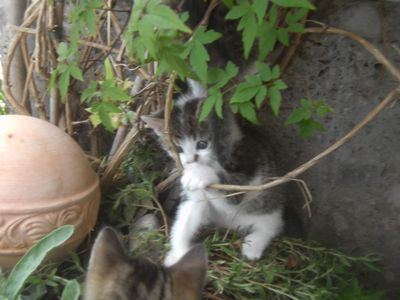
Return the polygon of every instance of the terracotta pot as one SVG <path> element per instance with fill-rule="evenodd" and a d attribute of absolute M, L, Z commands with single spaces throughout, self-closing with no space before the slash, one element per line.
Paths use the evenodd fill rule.
<path fill-rule="evenodd" d="M 80 147 L 72 138 L 57 127 L 47 122 L 31 117 L 16 115 L 0 116 L 0 267 L 7 270 L 12 267 L 23 254 L 37 241 L 45 235 L 61 225 L 68 224 L 74 225 L 75 229 L 74 235 L 62 246 L 56 249 L 52 255 L 52 260 L 60 260 L 78 245 L 94 226 L 97 218 L 100 198 L 99 181 Z"/>

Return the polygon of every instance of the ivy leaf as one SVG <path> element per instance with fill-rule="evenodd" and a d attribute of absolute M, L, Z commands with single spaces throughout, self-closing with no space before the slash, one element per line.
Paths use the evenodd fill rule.
<path fill-rule="evenodd" d="M 265 82 L 270 81 L 272 78 L 272 73 L 271 69 L 267 64 L 260 62 L 256 62 L 256 67 L 261 76 L 261 79 Z"/>
<path fill-rule="evenodd" d="M 215 110 L 215 111 L 217 115 L 220 119 L 223 119 L 223 98 L 221 92 L 217 91 L 216 93 Z"/>
<path fill-rule="evenodd" d="M 240 103 L 239 106 L 239 112 L 244 118 L 252 123 L 256 124 L 260 124 L 259 123 L 256 112 L 254 108 L 254 105 L 250 102 L 246 102 L 244 103 Z"/>
<path fill-rule="evenodd" d="M 246 59 L 249 57 L 250 51 L 254 43 L 255 39 L 257 35 L 257 31 L 258 27 L 256 19 L 254 14 L 253 13 L 249 13 L 245 19 L 245 17 L 241 19 L 241 21 L 239 25 L 242 24 L 244 29 L 242 35 L 242 40 L 244 47 L 244 56 Z"/>
<path fill-rule="evenodd" d="M 272 5 L 269 11 L 268 15 L 270 24 L 273 26 L 276 24 L 278 17 L 278 9 L 276 5 Z"/>
<path fill-rule="evenodd" d="M 62 61 L 67 59 L 70 54 L 69 51 L 68 46 L 65 42 L 61 42 L 57 48 L 56 53 L 57 51 L 58 57 L 58 61 Z"/>
<path fill-rule="evenodd" d="M 315 8 L 315 6 L 307 0 L 270 0 L 274 3 L 279 6 L 284 7 L 293 7 L 306 8 L 312 10 L 316 9 Z"/>
<path fill-rule="evenodd" d="M 284 28 L 279 28 L 277 31 L 277 37 L 280 42 L 285 46 L 289 46 L 289 40 L 288 29 Z"/>
<path fill-rule="evenodd" d="M 102 102 L 95 104 L 97 105 L 92 106 L 92 111 L 98 114 L 99 117 L 104 127 L 109 131 L 113 131 L 114 129 L 112 122 L 111 115 L 111 114 L 116 113 L 120 113 L 121 111 L 117 106 L 109 102 L 104 101 Z"/>
<path fill-rule="evenodd" d="M 266 0 L 262 1 L 254 1 L 253 4 L 254 12 L 256 13 L 258 20 L 258 24 L 261 24 L 264 19 L 265 14 L 268 6 L 268 1 Z"/>
<path fill-rule="evenodd" d="M 231 99 L 231 104 L 238 103 L 242 103 L 249 102 L 257 93 L 260 87 L 256 87 L 253 85 L 247 82 L 242 82 L 244 83 L 239 84 L 236 89 Z"/>
<path fill-rule="evenodd" d="M 265 86 L 261 86 L 256 95 L 255 100 L 256 105 L 257 109 L 260 109 L 264 101 L 267 94 L 267 88 Z"/>
<path fill-rule="evenodd" d="M 276 79 L 280 77 L 281 73 L 280 71 L 280 67 L 278 64 L 276 65 L 272 68 L 272 72 L 271 73 L 272 79 Z"/>
<path fill-rule="evenodd" d="M 208 62 L 210 58 L 206 49 L 201 43 L 197 42 L 195 42 L 195 43 L 192 50 L 190 54 L 190 63 L 193 67 L 194 71 L 198 76 L 201 82 L 205 84 L 206 84 L 207 80 L 207 72 L 208 66 L 207 62 Z"/>
<path fill-rule="evenodd" d="M 289 116 L 287 118 L 285 122 L 285 125 L 288 125 L 298 123 L 303 120 L 307 120 L 307 119 L 311 118 L 312 114 L 311 111 L 305 108 L 298 108 L 294 110 L 293 110 Z"/>
<path fill-rule="evenodd" d="M 264 60 L 265 60 L 267 56 L 275 47 L 275 46 L 277 39 L 277 31 L 274 29 L 263 28 L 259 35 L 259 60 L 263 61 Z"/>
<path fill-rule="evenodd" d="M 81 97 L 81 101 L 84 102 L 87 100 L 89 100 L 94 96 L 97 89 L 97 82 L 93 80 L 89 83 L 89 86 L 82 92 Z"/>
<path fill-rule="evenodd" d="M 279 113 L 279 111 L 281 103 L 281 94 L 279 89 L 278 89 L 274 86 L 272 86 L 272 87 L 268 89 L 269 103 L 271 107 L 274 114 L 275 115 L 277 116 Z"/>
<path fill-rule="evenodd" d="M 103 90 L 101 95 L 106 99 L 110 101 L 127 101 L 131 100 L 131 96 L 119 87 L 109 87 Z"/>
<path fill-rule="evenodd" d="M 156 6 L 149 8 L 149 14 L 144 15 L 142 19 L 146 19 L 155 26 L 164 29 L 173 29 L 188 33 L 191 33 L 191 29 L 183 23 L 179 17 L 168 7 L 164 5 L 156 5 Z"/>
<path fill-rule="evenodd" d="M 104 62 L 105 78 L 107 80 L 112 80 L 114 79 L 114 75 L 112 66 L 110 61 L 109 58 L 106 58 Z"/>
<path fill-rule="evenodd" d="M 84 80 L 83 77 L 81 69 L 75 65 L 71 65 L 69 69 L 71 76 L 78 80 L 82 81 Z"/>
<path fill-rule="evenodd" d="M 59 84 L 60 94 L 62 99 L 65 99 L 66 96 L 68 91 L 70 80 L 70 72 L 68 71 L 64 71 L 66 72 L 62 72 L 59 78 Z"/>
<path fill-rule="evenodd" d="M 230 20 L 237 19 L 242 17 L 249 11 L 250 7 L 250 6 L 247 1 L 242 1 L 240 4 L 231 8 L 225 17 L 225 19 Z"/>
<path fill-rule="evenodd" d="M 287 89 L 287 85 L 281 80 L 279 79 L 274 82 L 274 87 L 279 90 L 283 90 Z"/>
<path fill-rule="evenodd" d="M 320 131 L 324 131 L 326 130 L 324 126 L 319 122 L 316 121 L 311 118 L 310 119 L 304 120 L 298 123 L 300 128 L 300 134 L 299 132 L 300 137 L 304 139 L 312 135 L 316 130 Z"/>
<path fill-rule="evenodd" d="M 96 35 L 97 31 L 97 27 L 96 23 L 97 19 L 94 10 L 87 9 L 83 14 L 82 17 L 85 23 L 85 25 L 90 35 L 92 36 Z"/>
<path fill-rule="evenodd" d="M 287 29 L 289 32 L 302 33 L 304 32 L 304 25 L 300 23 L 293 23 L 289 24 L 289 25 Z"/>
<path fill-rule="evenodd" d="M 199 121 L 202 122 L 205 120 L 210 113 L 217 100 L 217 95 L 215 94 L 211 94 L 205 101 L 202 106 L 201 112 L 199 117 Z"/>
<path fill-rule="evenodd" d="M 205 31 L 205 27 L 204 26 L 200 26 L 196 31 L 194 35 L 193 34 L 193 39 L 197 40 L 198 41 L 202 44 L 208 44 L 213 42 L 218 39 L 222 36 L 222 34 L 213 30 L 211 30 Z"/>

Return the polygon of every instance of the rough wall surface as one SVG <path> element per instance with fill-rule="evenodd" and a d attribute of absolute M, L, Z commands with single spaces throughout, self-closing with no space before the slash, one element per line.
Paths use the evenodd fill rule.
<path fill-rule="evenodd" d="M 377 253 L 383 257 L 384 273 L 373 280 L 390 289 L 392 299 L 400 299 L 400 288 L 398 284 L 400 276 L 400 139 L 400 105 L 395 103 L 383 111 L 378 117 L 351 141 L 301 176 L 307 183 L 313 195 L 312 218 L 308 218 L 303 210 L 303 219 L 307 236 L 321 241 L 326 245 L 340 248 L 351 254 L 358 255 L 370 253 Z M 327 131 L 304 141 L 298 139 L 293 128 L 273 123 L 276 142 L 281 150 L 279 159 L 284 170 L 291 170 L 320 152 L 346 133 L 383 99 L 386 94 L 396 86 L 396 82 L 388 72 L 383 72 L 379 63 L 362 47 L 348 38 L 323 34 L 310 34 L 305 37 L 295 57 L 284 78 L 290 89 L 286 92 L 282 119 L 301 98 L 324 99 L 334 108 L 334 113 L 324 121 Z M 329 25 L 352 31 L 362 36 L 386 53 L 388 57 L 396 66 L 400 68 L 400 54 L 393 46 L 400 47 L 400 37 L 398 29 L 400 25 L 400 3 L 385 0 L 383 19 L 385 23 L 386 45 L 382 42 L 383 33 L 378 5 L 378 1 L 357 1 L 335 0 L 324 5 L 324 10 L 317 13 L 312 17 Z"/>
<path fill-rule="evenodd" d="M 350 142 L 307 172 L 302 177 L 307 183 L 313 195 L 312 218 L 308 218 L 304 211 L 303 219 L 307 236 L 321 241 L 326 245 L 343 249 L 348 253 L 358 255 L 374 252 L 383 257 L 384 275 L 377 275 L 376 281 L 391 289 L 392 298 L 400 297 L 400 287 L 397 282 L 400 277 L 400 132 L 400 105 L 396 103 L 383 111 L 378 117 Z M 311 34 L 305 36 L 293 62 L 285 75 L 284 79 L 290 87 L 284 96 L 283 116 L 297 104 L 299 99 L 307 97 L 314 99 L 324 98 L 336 111 L 325 121 L 326 132 L 315 136 L 305 141 L 300 140 L 294 127 L 285 127 L 273 120 L 271 126 L 277 134 L 274 138 L 279 149 L 282 170 L 290 170 L 317 154 L 347 132 L 369 112 L 397 83 L 387 72 L 381 72 L 381 67 L 365 49 L 347 38 L 322 34 Z M 353 31 L 367 39 L 382 50 L 386 49 L 389 58 L 400 68 L 400 53 L 393 48 L 392 44 L 400 48 L 400 17 L 400 3 L 393 1 L 384 1 L 384 18 L 387 38 L 386 48 L 382 42 L 382 33 L 381 20 L 378 8 L 378 1 L 333 0 L 335 1 L 321 1 L 323 8 L 312 17 L 330 25 Z M 0 1 L 0 46 L 2 50 L 8 45 L 5 39 L 7 35 L 7 1 Z M 293 194 L 299 193 L 294 189 Z"/>

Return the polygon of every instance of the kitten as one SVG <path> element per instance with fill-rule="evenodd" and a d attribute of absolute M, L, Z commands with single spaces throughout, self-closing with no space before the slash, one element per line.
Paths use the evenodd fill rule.
<path fill-rule="evenodd" d="M 225 192 L 206 187 L 213 183 L 219 183 L 249 185 L 257 185 L 265 182 L 267 178 L 273 176 L 273 166 L 269 151 L 269 146 L 264 139 L 254 127 L 250 127 L 243 133 L 233 114 L 225 107 L 222 121 L 213 112 L 204 122 L 199 123 L 198 118 L 202 104 L 207 96 L 206 91 L 195 81 L 189 80 L 190 91 L 180 96 L 175 102 L 171 117 L 173 132 L 173 141 L 178 151 L 183 167 L 183 173 L 180 180 L 182 190 L 181 199 L 171 231 L 171 250 L 166 257 L 165 265 L 169 266 L 177 262 L 191 247 L 192 240 L 201 227 L 209 225 L 219 228 L 235 229 L 244 235 L 242 247 L 242 255 L 249 260 L 258 260 L 273 238 L 280 232 L 283 225 L 282 216 L 283 197 L 279 190 L 275 189 L 259 192 L 250 192 L 232 197 L 228 197 Z M 166 137 L 164 133 L 164 120 L 155 116 L 142 116 L 142 120 L 159 136 L 163 148 L 172 156 L 171 150 L 164 141 Z"/>
<path fill-rule="evenodd" d="M 177 263 L 170 267 L 164 267 L 145 259 L 133 259 L 126 254 L 115 232 L 110 228 L 106 227 L 99 234 L 95 241 L 91 254 L 85 285 L 85 293 L 84 300 L 150 300 L 154 299 L 167 300 L 171 299 L 178 300 L 192 300 L 201 299 L 201 292 L 205 282 L 207 262 L 207 253 L 204 246 L 196 246 L 189 250 Z"/>

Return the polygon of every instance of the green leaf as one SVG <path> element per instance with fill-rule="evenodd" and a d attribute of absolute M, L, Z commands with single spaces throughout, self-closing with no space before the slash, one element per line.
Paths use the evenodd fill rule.
<path fill-rule="evenodd" d="M 237 75 L 239 71 L 239 67 L 236 66 L 233 62 L 229 61 L 228 62 L 225 69 L 227 74 L 232 78 L 236 76 Z"/>
<path fill-rule="evenodd" d="M 273 86 L 274 87 L 272 87 L 268 89 L 269 103 L 271 107 L 274 114 L 277 115 L 279 114 L 279 111 L 281 103 L 281 94 L 279 90 Z"/>
<path fill-rule="evenodd" d="M 254 12 L 256 13 L 258 20 L 258 24 L 261 24 L 264 19 L 265 14 L 268 6 L 268 0 L 265 0 L 261 1 L 254 1 L 253 4 Z"/>
<path fill-rule="evenodd" d="M 260 87 L 261 86 L 256 87 L 252 85 L 247 82 L 242 82 L 244 83 L 239 84 L 235 90 L 235 91 L 231 99 L 231 103 L 240 103 L 249 102 L 257 93 Z"/>
<path fill-rule="evenodd" d="M 274 87 L 279 90 L 283 90 L 287 89 L 287 85 L 281 80 L 279 79 L 274 82 Z"/>
<path fill-rule="evenodd" d="M 61 298 L 61 300 L 78 300 L 80 295 L 80 286 L 77 280 L 69 280 L 66 285 L 63 291 Z"/>
<path fill-rule="evenodd" d="M 122 112 L 121 111 L 117 106 L 112 103 L 108 102 L 101 102 L 94 106 L 92 106 L 93 111 L 98 113 L 98 115 L 103 125 L 108 131 L 112 132 L 114 129 L 111 118 L 111 114 L 118 113 Z"/>
<path fill-rule="evenodd" d="M 62 72 L 59 78 L 59 87 L 62 100 L 63 98 L 64 100 L 66 96 L 68 91 L 70 80 L 70 75 L 69 71 L 64 71 L 66 72 Z"/>
<path fill-rule="evenodd" d="M 87 100 L 89 100 L 94 96 L 96 91 L 97 91 L 97 82 L 93 80 L 89 83 L 89 86 L 82 92 L 81 97 L 81 101 L 83 102 Z"/>
<path fill-rule="evenodd" d="M 106 58 L 104 61 L 105 78 L 107 80 L 113 80 L 114 78 L 114 74 L 112 66 L 110 61 L 109 58 Z"/>
<path fill-rule="evenodd" d="M 74 227 L 71 225 L 65 225 L 56 229 L 38 241 L 17 263 L 12 270 L 6 282 L 4 293 L 5 297 L 11 300 L 16 300 L 26 280 L 41 263 L 49 252 L 62 244 L 70 238 L 74 231 Z"/>
<path fill-rule="evenodd" d="M 78 80 L 82 81 L 84 80 L 83 77 L 81 69 L 75 65 L 71 65 L 69 69 L 71 76 Z"/>
<path fill-rule="evenodd" d="M 284 28 L 279 28 L 277 31 L 277 37 L 280 42 L 284 45 L 287 46 L 289 46 L 289 37 L 288 30 Z"/>
<path fill-rule="evenodd" d="M 265 82 L 270 81 L 272 78 L 272 73 L 271 69 L 268 64 L 264 63 L 258 61 L 257 63 L 256 61 L 256 67 L 261 76 L 261 79 Z"/>
<path fill-rule="evenodd" d="M 67 43 L 63 42 L 61 42 L 57 48 L 56 53 L 57 51 L 58 56 L 58 60 L 61 61 L 66 60 L 70 54 L 69 51 L 69 49 Z"/>
<path fill-rule="evenodd" d="M 245 2 L 244 2 L 239 5 L 235 6 L 230 9 L 228 13 L 225 17 L 225 19 L 230 20 L 237 19 L 242 17 L 249 11 L 250 7 L 250 6 L 247 1 Z"/>
<path fill-rule="evenodd" d="M 86 28 L 87 28 L 89 33 L 91 36 L 95 36 L 97 32 L 97 19 L 94 10 L 91 10 L 87 9 L 83 14 L 82 16 L 85 21 Z"/>
<path fill-rule="evenodd" d="M 272 5 L 269 11 L 268 15 L 270 24 L 273 26 L 276 24 L 278 17 L 278 9 L 276 5 Z"/>
<path fill-rule="evenodd" d="M 258 91 L 255 98 L 255 101 L 257 109 L 260 109 L 264 101 L 267 94 L 267 88 L 265 86 L 261 86 L 261 87 Z"/>
<path fill-rule="evenodd" d="M 285 122 L 285 125 L 288 125 L 298 123 L 303 120 L 305 120 L 311 118 L 312 114 L 311 113 L 308 109 L 302 108 L 298 108 L 294 110 L 293 110 L 289 116 L 287 118 Z"/>
<path fill-rule="evenodd" d="M 299 134 L 302 139 L 306 138 L 312 135 L 316 130 L 321 131 L 325 131 L 325 129 L 323 125 L 319 122 L 315 121 L 311 118 L 310 119 L 304 120 L 299 122 L 300 132 Z"/>
<path fill-rule="evenodd" d="M 122 88 L 118 87 L 109 87 L 106 89 L 102 90 L 101 94 L 106 100 L 115 101 L 129 101 L 131 100 L 131 96 L 125 92 Z"/>
<path fill-rule="evenodd" d="M 215 94 L 211 94 L 205 101 L 202 106 L 201 112 L 199 117 L 199 121 L 202 122 L 205 120 L 210 113 L 217 100 L 217 95 Z"/>
<path fill-rule="evenodd" d="M 239 106 L 239 113 L 247 120 L 255 124 L 259 124 L 259 123 L 256 112 L 252 103 L 250 102 L 246 102 L 244 103 L 240 103 Z"/>
<path fill-rule="evenodd" d="M 199 77 L 200 81 L 204 84 L 208 83 L 207 82 L 207 72 L 208 66 L 207 61 L 209 61 L 209 57 L 208 53 L 206 49 L 201 43 L 197 42 L 194 45 L 194 46 L 190 55 L 190 63 L 193 67 L 194 71 Z"/>
<path fill-rule="evenodd" d="M 250 51 L 254 43 L 255 39 L 257 35 L 258 26 L 257 23 L 255 16 L 252 12 L 251 14 L 246 15 L 247 17 L 246 19 L 242 17 L 241 21 L 243 21 L 244 27 L 244 29 L 242 35 L 242 39 L 244 47 L 244 56 L 246 59 L 249 57 Z"/>
<path fill-rule="evenodd" d="M 266 56 L 275 48 L 275 46 L 277 39 L 277 30 L 275 29 L 263 29 L 261 33 L 260 32 L 259 51 L 259 60 L 261 61 L 265 60 Z"/>
<path fill-rule="evenodd" d="M 289 24 L 289 25 L 287 29 L 289 32 L 302 33 L 304 32 L 304 25 L 300 23 L 293 23 Z"/>
<path fill-rule="evenodd" d="M 278 64 L 276 65 L 272 68 L 272 72 L 271 73 L 272 79 L 276 79 L 280 77 L 281 73 L 280 71 L 280 67 Z"/>
<path fill-rule="evenodd" d="M 221 92 L 216 92 L 215 110 L 217 115 L 220 119 L 223 119 L 223 98 Z"/>
<path fill-rule="evenodd" d="M 183 23 L 176 13 L 168 7 L 164 5 L 158 5 L 153 8 L 148 10 L 150 10 L 148 15 L 143 16 L 143 19 L 147 19 L 155 26 L 164 29 L 175 29 L 187 33 L 191 33 L 191 29 Z"/>
<path fill-rule="evenodd" d="M 202 44 L 208 44 L 213 42 L 218 39 L 222 36 L 222 34 L 213 30 L 211 30 L 205 31 L 205 27 L 204 26 L 200 26 L 196 31 L 193 37 L 194 39 L 199 41 Z"/>
<path fill-rule="evenodd" d="M 312 10 L 316 9 L 315 8 L 315 6 L 307 0 L 271 0 L 271 1 L 279 6 L 284 7 L 293 7 L 306 8 Z"/>

